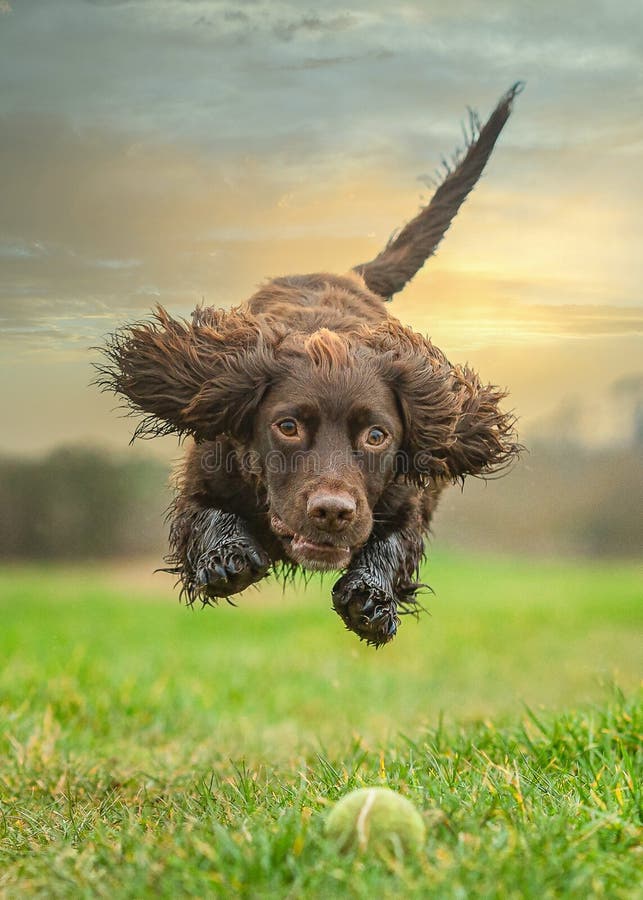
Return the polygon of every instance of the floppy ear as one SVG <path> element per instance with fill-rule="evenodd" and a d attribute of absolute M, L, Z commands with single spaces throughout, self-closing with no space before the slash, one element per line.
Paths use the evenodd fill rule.
<path fill-rule="evenodd" d="M 504 468 L 522 449 L 515 442 L 513 415 L 499 411 L 499 403 L 507 394 L 496 387 L 482 385 L 477 375 L 470 368 L 453 367 L 443 353 L 426 338 L 393 321 L 389 321 L 365 333 L 366 343 L 378 353 L 378 363 L 384 377 L 396 394 L 405 430 L 405 436 L 399 459 L 398 469 L 408 480 L 424 486 L 430 478 L 456 480 L 468 475 L 486 475 Z"/>
<path fill-rule="evenodd" d="M 483 476 L 502 471 L 516 459 L 524 448 L 518 443 L 515 431 L 516 417 L 510 412 L 502 412 L 499 404 L 508 396 L 507 392 L 496 386 L 482 384 L 477 373 L 466 366 L 453 368 L 453 375 L 459 398 L 459 411 L 452 442 L 444 449 L 444 459 L 448 467 L 451 478 L 455 480 L 469 474 Z"/>
<path fill-rule="evenodd" d="M 132 438 L 191 433 L 198 439 L 209 439 L 226 432 L 240 437 L 250 426 L 252 413 L 261 400 L 275 372 L 276 365 L 272 346 L 262 334 L 255 318 L 239 309 L 224 310 L 198 309 L 190 322 L 172 318 L 162 307 L 158 307 L 151 321 L 127 326 L 111 336 L 103 350 L 108 362 L 97 366 L 99 387 L 124 397 L 133 415 L 144 414 Z"/>

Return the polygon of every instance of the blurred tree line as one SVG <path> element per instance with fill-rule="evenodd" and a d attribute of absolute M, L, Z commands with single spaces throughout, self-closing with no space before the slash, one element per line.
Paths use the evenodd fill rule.
<path fill-rule="evenodd" d="M 168 466 L 161 461 L 130 456 L 115 456 L 99 450 L 83 447 L 60 448 L 41 459 L 0 458 L 0 559 L 73 559 L 144 555 L 162 550 L 165 540 L 164 514 L 171 497 L 168 487 Z"/>
<path fill-rule="evenodd" d="M 507 553 L 514 552 L 536 556 L 567 556 L 597 558 L 634 558 L 640 555 L 643 544 L 643 471 L 640 445 L 592 448 L 576 443 L 561 442 L 556 445 L 533 440 L 517 465 L 506 476 L 486 482 L 469 478 L 462 493 L 456 489 L 447 490 L 441 499 L 435 526 L 436 544 L 462 549 Z"/>
<path fill-rule="evenodd" d="M 643 545 L 641 510 L 643 506 L 643 468 L 640 464 L 640 445 L 591 450 L 578 444 L 535 441 L 514 469 L 507 476 L 488 483 L 468 478 L 463 492 L 453 486 L 441 496 L 432 542 L 435 547 L 498 553 L 516 553 L 540 556 L 635 557 Z M 166 509 L 171 499 L 169 463 L 124 452 L 121 456 L 85 447 L 61 448 L 40 459 L 0 458 L 0 559 L 83 559 L 153 555 L 163 556 L 167 540 Z"/>

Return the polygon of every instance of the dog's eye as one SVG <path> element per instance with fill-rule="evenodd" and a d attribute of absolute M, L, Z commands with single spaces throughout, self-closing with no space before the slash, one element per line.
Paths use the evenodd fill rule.
<path fill-rule="evenodd" d="M 292 419 L 285 419 L 277 423 L 277 427 L 282 434 L 287 437 L 294 437 L 298 435 L 298 427 L 296 421 Z"/>
<path fill-rule="evenodd" d="M 370 446 L 379 446 L 383 444 L 386 439 L 387 435 L 385 431 L 378 427 L 373 427 L 367 432 L 365 442 Z"/>

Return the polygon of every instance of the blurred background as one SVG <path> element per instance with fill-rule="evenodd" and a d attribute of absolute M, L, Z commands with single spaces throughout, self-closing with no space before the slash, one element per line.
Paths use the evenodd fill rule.
<path fill-rule="evenodd" d="M 0 422 L 0 554 L 5 560 L 160 555 L 169 464 L 180 454 L 171 438 L 127 449 L 131 423 L 113 414 L 114 401 L 90 387 L 92 350 L 113 327 L 146 315 L 156 302 L 185 315 L 201 302 L 224 306 L 241 303 L 264 277 L 320 270 L 341 272 L 378 252 L 391 234 L 431 197 L 430 179 L 461 142 L 469 104 L 484 118 L 502 93 L 518 78 L 528 82 L 484 175 L 436 255 L 392 307 L 394 313 L 431 337 L 456 362 L 469 361 L 490 382 L 508 386 L 529 454 L 508 478 L 488 486 L 473 483 L 446 496 L 435 529 L 437 545 L 502 553 L 629 557 L 639 549 L 643 423 L 641 202 L 642 148 L 639 5 L 619 0 L 617 16 L 601 3 L 534 4 L 406 3 L 393 12 L 386 4 L 325 5 L 319 11 L 288 2 L 227 3 L 216 0 L 62 0 L 56 4 L 0 2 L 0 180 Z"/>
<path fill-rule="evenodd" d="M 240 658 L 252 673 L 248 617 L 224 609 L 177 621 L 169 576 L 150 576 L 164 554 L 169 472 L 182 451 L 169 437 L 128 447 L 133 422 L 118 416 L 114 401 L 90 386 L 96 344 L 121 323 L 145 317 L 156 302 L 183 316 L 201 302 L 222 307 L 240 303 L 267 277 L 320 270 L 342 272 L 379 252 L 391 234 L 431 198 L 431 178 L 461 142 L 469 104 L 485 119 L 501 95 L 519 78 L 527 82 L 484 175 L 433 259 L 390 309 L 406 323 L 431 336 L 455 363 L 470 362 L 486 381 L 508 387 L 528 452 L 508 476 L 485 484 L 474 480 L 445 494 L 435 524 L 431 553 L 437 557 L 433 627 L 421 633 L 452 660 L 452 687 L 426 686 L 433 706 L 467 697 L 476 712 L 488 707 L 471 699 L 488 677 L 502 696 L 565 700 L 622 666 L 628 685 L 638 672 L 633 627 L 641 601 L 631 567 L 641 548 L 643 409 L 642 205 L 641 12 L 639 2 L 427 2 L 302 5 L 288 0 L 56 0 L 0 0 L 0 553 L 5 610 L 15 611 L 15 642 L 4 652 L 24 661 L 27 620 L 34 660 L 58 647 L 54 669 L 84 645 L 87 659 L 117 659 L 114 647 L 98 649 L 92 618 L 100 607 L 104 623 L 122 622 L 130 598 L 158 600 L 156 643 L 167 660 L 203 640 L 222 653 L 221 621 L 236 637 Z M 270 587 L 243 600 L 249 610 L 311 608 L 310 632 L 328 637 L 327 660 L 339 660 L 350 646 L 364 679 L 405 666 L 405 647 L 421 647 L 420 630 L 407 626 L 387 656 L 355 646 L 328 608 L 328 583 L 312 593 Z M 515 628 L 496 652 L 516 662 L 492 677 L 484 666 L 500 615 Z M 514 680 L 530 650 L 516 643 L 530 615 L 542 630 L 520 689 Z M 564 633 L 566 646 L 578 641 L 566 676 L 547 652 Z M 130 624 L 129 647 L 145 653 L 147 605 Z M 81 604 L 84 589 L 97 580 L 112 585 L 104 606 Z M 265 631 L 260 659 L 278 652 L 285 619 Z M 471 639 L 478 646 L 477 667 L 457 656 Z M 548 660 L 551 694 L 539 696 L 542 659 Z M 577 611 L 562 627 L 551 598 Z M 419 656 L 417 670 L 439 677 L 429 657 Z M 164 651 L 179 627 L 185 648 Z M 467 631 L 475 620 L 489 625 L 483 637 Z M 324 671 L 319 676 L 333 693 L 336 676 Z M 210 663 L 205 649 L 193 685 Z M 399 724 L 393 704 L 381 721 Z M 127 667 L 140 665 L 135 650 L 127 651 Z M 442 645 L 438 629 L 448 620 L 450 630 Z M 603 586 L 590 603 L 589 584 Z M 318 664 L 313 651 L 300 666 Z M 481 559 L 500 561 L 478 570 Z"/>

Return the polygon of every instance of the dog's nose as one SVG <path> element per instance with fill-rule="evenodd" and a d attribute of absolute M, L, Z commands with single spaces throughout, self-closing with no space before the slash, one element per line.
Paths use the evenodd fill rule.
<path fill-rule="evenodd" d="M 340 531 L 355 519 L 356 512 L 356 504 L 353 498 L 347 493 L 336 493 L 316 492 L 309 497 L 307 504 L 307 513 L 317 527 L 326 531 Z"/>

